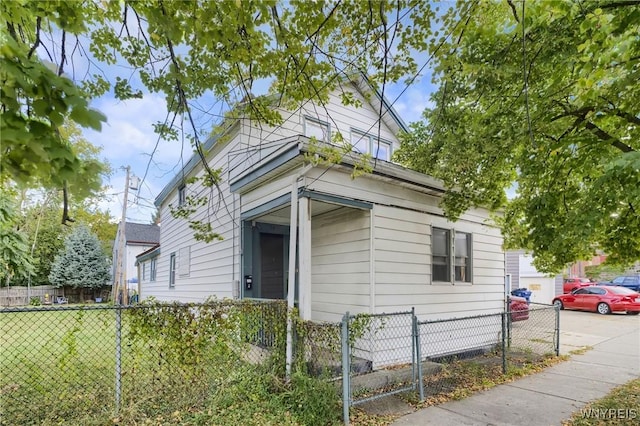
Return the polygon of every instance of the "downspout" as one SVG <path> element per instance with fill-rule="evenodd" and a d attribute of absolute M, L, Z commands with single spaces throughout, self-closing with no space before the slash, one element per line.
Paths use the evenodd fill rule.
<path fill-rule="evenodd" d="M 287 327 L 286 350 L 286 380 L 290 379 L 293 354 L 293 311 L 295 303 L 295 278 L 296 264 L 297 242 L 298 202 L 298 182 L 307 172 L 313 168 L 313 164 L 308 164 L 292 177 L 291 194 L 290 235 L 289 258 L 288 283 L 287 294 Z"/>

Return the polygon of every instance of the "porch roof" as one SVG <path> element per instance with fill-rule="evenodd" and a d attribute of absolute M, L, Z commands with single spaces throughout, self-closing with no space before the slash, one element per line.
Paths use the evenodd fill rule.
<path fill-rule="evenodd" d="M 291 138 L 283 139 L 276 144 L 272 144 L 267 150 L 267 154 L 260 160 L 247 167 L 239 165 L 229 171 L 229 178 L 230 188 L 232 192 L 241 194 L 246 193 L 266 182 L 294 168 L 301 166 L 305 161 L 305 154 L 311 154 L 317 151 L 317 141 L 316 148 L 312 150 L 309 138 L 302 136 L 296 136 Z M 397 164 L 381 160 L 377 160 L 372 172 L 368 176 L 385 180 L 391 183 L 411 188 L 434 196 L 441 196 L 446 191 L 443 183 L 439 180 L 425 174 L 411 170 Z M 337 166 L 354 168 L 355 159 L 344 157 Z M 254 147 L 255 150 L 265 148 Z"/>

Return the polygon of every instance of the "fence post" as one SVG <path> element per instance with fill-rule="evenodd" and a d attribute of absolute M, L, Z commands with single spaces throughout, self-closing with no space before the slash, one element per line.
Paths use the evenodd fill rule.
<path fill-rule="evenodd" d="M 555 315 L 555 348 L 555 352 L 556 356 L 560 356 L 560 309 L 558 305 L 554 305 Z"/>
<path fill-rule="evenodd" d="M 418 388 L 419 390 L 420 402 L 424 402 L 424 387 L 422 367 L 421 354 L 420 335 L 418 322 L 414 312 L 413 315 L 413 327 L 415 350 L 415 354 L 417 361 Z"/>
<path fill-rule="evenodd" d="M 507 359 L 506 355 L 507 347 L 507 339 L 506 332 L 507 326 L 506 328 L 507 322 L 507 316 L 509 313 L 508 311 L 504 311 L 501 317 L 502 329 L 502 366 L 503 374 L 507 374 Z"/>
<path fill-rule="evenodd" d="M 412 379 L 414 382 L 414 388 L 415 390 L 417 371 L 416 362 L 417 356 L 416 351 L 415 328 L 415 307 L 412 307 L 411 314 L 411 337 L 412 349 L 411 353 L 412 357 Z"/>
<path fill-rule="evenodd" d="M 120 409 L 121 395 L 121 326 L 122 306 L 118 304 L 116 308 L 116 313 L 115 348 L 115 414 L 117 418 Z"/>
<path fill-rule="evenodd" d="M 343 403 L 343 421 L 345 425 L 349 425 L 349 411 L 351 403 L 350 369 L 350 356 L 349 331 L 348 327 L 349 319 L 349 312 L 346 312 L 343 318 L 341 326 L 341 336 L 342 358 Z"/>

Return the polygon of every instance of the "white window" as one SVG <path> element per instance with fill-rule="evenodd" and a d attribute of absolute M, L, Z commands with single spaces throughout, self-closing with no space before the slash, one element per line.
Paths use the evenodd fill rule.
<path fill-rule="evenodd" d="M 455 277 L 455 281 L 464 282 L 471 282 L 471 234 L 459 232 L 455 232 L 455 239 L 454 243 L 455 253 L 455 261 L 454 265 Z"/>
<path fill-rule="evenodd" d="M 156 272 L 157 266 L 156 264 L 157 260 L 156 258 L 152 258 L 150 262 L 150 278 L 149 276 L 150 281 L 155 282 L 156 280 Z"/>
<path fill-rule="evenodd" d="M 450 258 L 450 231 L 445 229 L 433 228 L 432 231 L 432 281 L 446 282 L 450 282 L 450 273 L 451 269 Z"/>
<path fill-rule="evenodd" d="M 178 205 L 181 206 L 185 204 L 186 200 L 186 188 L 183 184 L 178 190 Z"/>
<path fill-rule="evenodd" d="M 178 272 L 179 276 L 189 276 L 190 272 L 190 246 L 186 246 L 188 247 L 181 248 L 179 251 L 178 268 Z"/>
<path fill-rule="evenodd" d="M 378 138 L 376 135 L 368 134 L 358 131 L 352 130 L 351 135 L 351 143 L 354 151 L 365 154 L 371 154 L 372 157 L 388 161 L 390 161 L 392 152 L 391 143 Z"/>
<path fill-rule="evenodd" d="M 432 236 L 431 240 L 432 244 L 432 282 L 466 282 L 470 283 L 472 280 L 472 234 L 434 227 L 432 230 Z"/>
<path fill-rule="evenodd" d="M 147 274 L 148 266 L 148 262 L 143 262 L 142 265 L 142 281 L 146 281 L 148 276 Z"/>
<path fill-rule="evenodd" d="M 328 123 L 316 119 L 305 117 L 304 122 L 305 127 L 304 130 L 305 136 L 310 137 L 314 137 L 320 141 L 330 142 L 330 127 Z"/>
<path fill-rule="evenodd" d="M 175 252 L 170 254 L 169 276 L 169 287 L 171 288 L 175 287 L 176 271 L 176 256 Z"/>

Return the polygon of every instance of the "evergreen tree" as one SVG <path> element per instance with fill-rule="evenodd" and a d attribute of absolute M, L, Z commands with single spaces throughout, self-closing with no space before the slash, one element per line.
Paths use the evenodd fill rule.
<path fill-rule="evenodd" d="M 103 287 L 110 279 L 109 264 L 101 245 L 96 235 L 90 232 L 86 226 L 80 225 L 69 235 L 65 241 L 64 249 L 56 256 L 49 277 L 51 284 L 57 287 L 68 286 L 81 289 L 81 300 L 83 297 L 83 289 L 88 288 L 95 289 Z"/>

